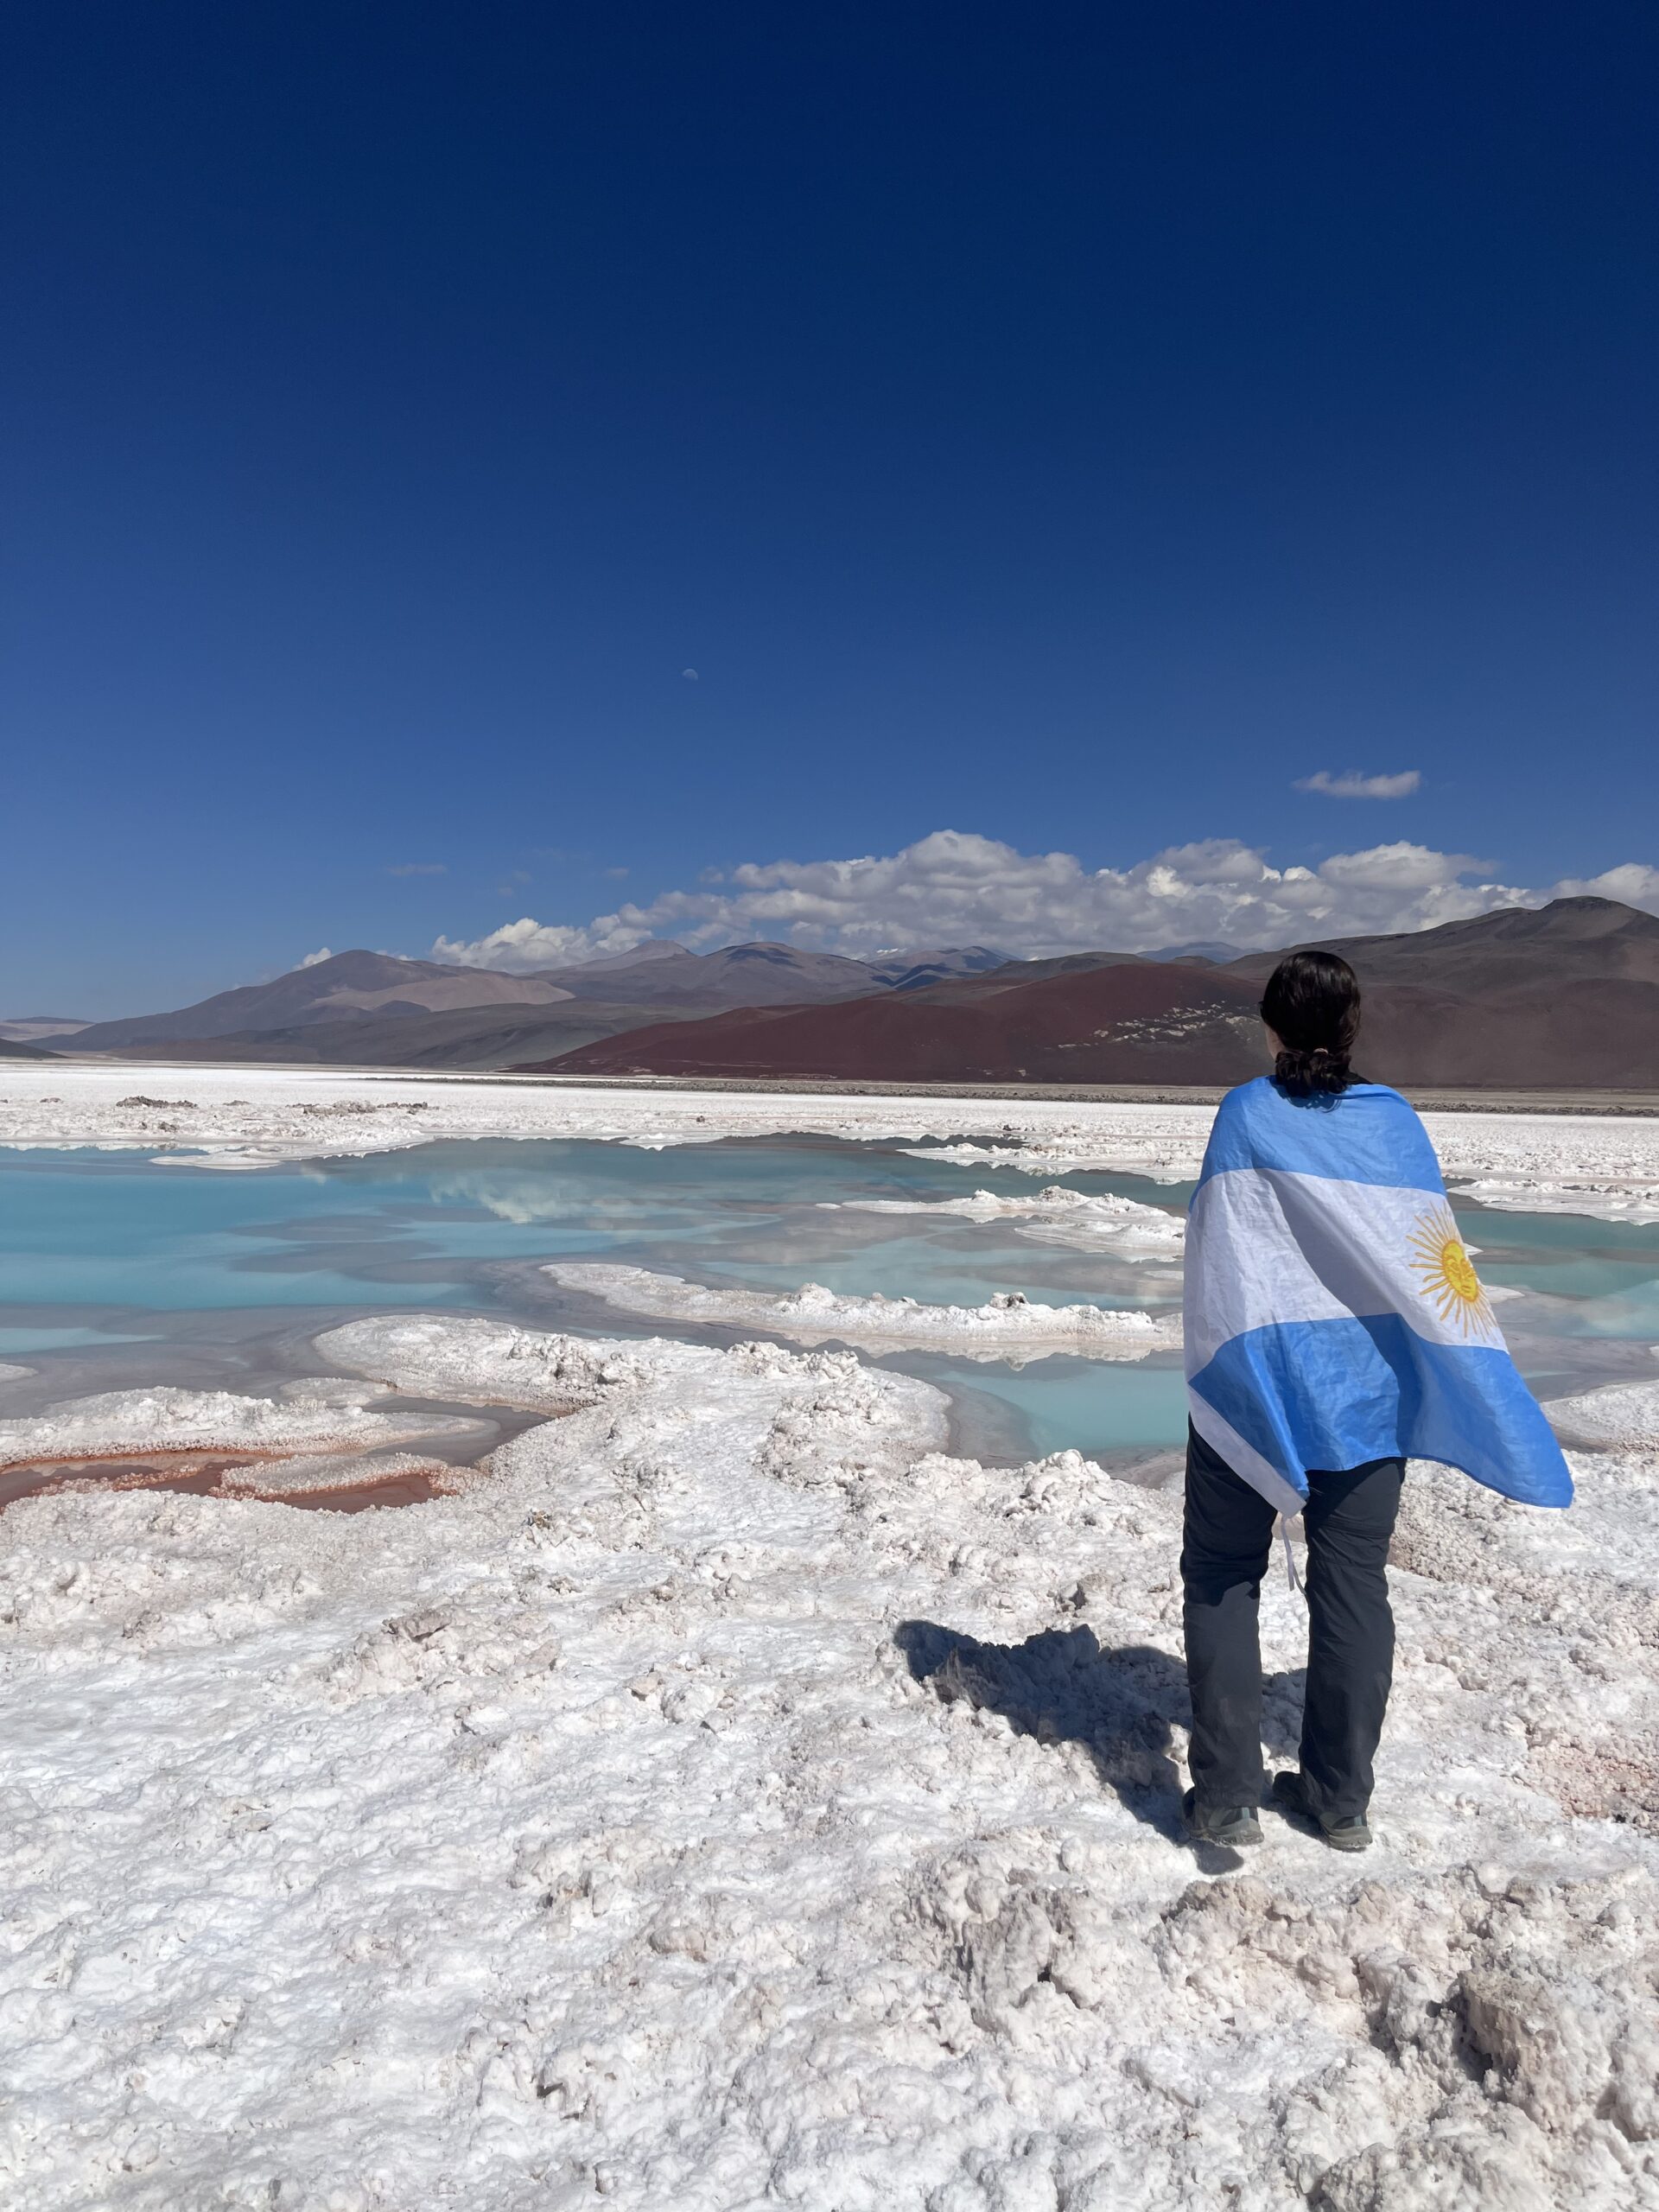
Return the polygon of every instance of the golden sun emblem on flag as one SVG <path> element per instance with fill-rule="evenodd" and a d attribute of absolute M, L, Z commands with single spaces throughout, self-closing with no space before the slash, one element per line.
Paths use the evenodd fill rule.
<path fill-rule="evenodd" d="M 1489 1300 L 1467 1252 L 1449 1206 L 1442 1204 L 1420 1217 L 1408 1239 L 1413 1272 L 1418 1276 L 1422 1293 L 1440 1313 L 1442 1320 L 1456 1326 L 1465 1338 L 1497 1335 L 1497 1325 Z"/>

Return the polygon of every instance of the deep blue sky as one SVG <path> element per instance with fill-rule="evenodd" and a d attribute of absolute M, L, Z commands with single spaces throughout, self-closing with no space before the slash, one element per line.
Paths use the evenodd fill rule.
<path fill-rule="evenodd" d="M 1519 885 L 1658 858 L 1655 512 L 1659 512 L 1659 14 L 1644 0 L 1559 4 L 883 5 L 204 4 L 14 6 L 3 53 L 5 242 L 3 1014 L 168 1004 L 352 942 L 414 950 L 524 914 L 572 922 L 738 861 L 887 852 L 945 824 L 1122 867 L 1177 841 L 1237 836 L 1287 862 L 1395 837 L 1491 856 Z M 1349 805 L 1291 791 L 1300 775 L 1421 766 L 1414 798 Z"/>

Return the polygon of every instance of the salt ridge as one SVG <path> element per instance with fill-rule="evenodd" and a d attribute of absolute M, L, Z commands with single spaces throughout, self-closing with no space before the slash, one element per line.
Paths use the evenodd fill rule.
<path fill-rule="evenodd" d="M 1030 1196 L 1006 1197 L 981 1189 L 963 1198 L 923 1200 L 860 1199 L 823 1203 L 823 1210 L 964 1218 L 978 1223 L 1001 1219 L 1010 1221 L 1017 1233 L 1033 1241 L 1084 1249 L 1117 1252 L 1126 1258 L 1179 1257 L 1185 1247 L 1185 1222 L 1180 1216 L 1114 1194 L 1084 1194 L 1063 1186 L 1049 1186 Z"/>
<path fill-rule="evenodd" d="M 1057 1306 L 1026 1302 L 1021 1293 L 1006 1293 L 976 1308 L 931 1304 L 907 1297 L 845 1296 L 812 1282 L 783 1294 L 698 1285 L 665 1273 L 607 1262 L 545 1263 L 540 1271 L 562 1286 L 601 1300 L 614 1307 L 656 1319 L 724 1326 L 760 1326 L 814 1344 L 830 1340 L 894 1345 L 944 1345 L 966 1357 L 1002 1357 L 1010 1351 L 1067 1350 L 1104 1360 L 1139 1360 L 1154 1351 L 1179 1349 L 1179 1319 L 1157 1317 L 1140 1309 L 1109 1309 L 1086 1304 Z"/>

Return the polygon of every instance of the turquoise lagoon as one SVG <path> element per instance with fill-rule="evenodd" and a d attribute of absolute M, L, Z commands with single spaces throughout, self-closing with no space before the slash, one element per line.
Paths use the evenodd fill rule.
<path fill-rule="evenodd" d="M 844 1294 L 908 1294 L 931 1302 L 980 1305 L 995 1292 L 1019 1288 L 1035 1302 L 1170 1307 L 1180 1298 L 1176 1266 L 1071 1251 L 1021 1236 L 1011 1222 L 859 1211 L 858 1200 L 926 1202 L 983 1190 L 1027 1196 L 1046 1181 L 1179 1211 L 1188 1190 L 1129 1177 L 1077 1173 L 1039 1178 L 912 1154 L 891 1145 L 774 1137 L 649 1150 L 601 1141 L 444 1142 L 393 1154 L 234 1173 L 171 1164 L 137 1153 L 0 1150 L 0 1360 L 26 1360 L 52 1397 L 144 1380 L 232 1381 L 304 1369 L 296 1344 L 334 1319 L 402 1307 L 483 1313 L 598 1335 L 663 1333 L 664 1328 L 556 1291 L 537 1271 L 538 1261 L 602 1257 L 720 1285 L 789 1290 L 810 1279 Z M 1459 1218 L 1489 1284 L 1525 1294 L 1503 1301 L 1500 1315 L 1523 1369 L 1543 1395 L 1653 1369 L 1645 1347 L 1659 1341 L 1659 1228 L 1459 1206 Z M 930 1377 L 951 1394 L 963 1446 L 1004 1459 L 1075 1445 L 1090 1452 L 1141 1453 L 1178 1445 L 1185 1427 L 1179 1363 L 1164 1357 L 1130 1366 L 1068 1358 L 986 1363 L 918 1351 L 887 1355 L 879 1363 Z M 686 1331 L 715 1343 L 764 1332 Z"/>

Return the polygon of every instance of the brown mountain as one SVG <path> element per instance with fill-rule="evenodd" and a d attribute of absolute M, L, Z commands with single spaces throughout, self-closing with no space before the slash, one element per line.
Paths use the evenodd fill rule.
<path fill-rule="evenodd" d="M 1567 985 L 1548 981 L 1489 995 L 1464 995 L 1412 984 L 1385 984 L 1368 989 L 1356 1064 L 1371 1079 L 1413 1088 L 1592 1090 L 1659 1090 L 1659 985 L 1605 979 Z"/>
<path fill-rule="evenodd" d="M 1659 984 L 1659 917 L 1599 897 L 1558 899 L 1540 909 L 1511 908 L 1416 932 L 1312 941 L 1349 959 L 1363 984 L 1427 985 L 1470 997 L 1536 986 L 1618 980 Z M 1246 954 L 1228 963 L 1226 974 L 1265 981 L 1283 951 Z"/>
<path fill-rule="evenodd" d="M 527 1058 L 546 1058 L 647 1024 L 667 1024 L 698 1018 L 700 1007 L 618 1006 L 601 1001 L 568 999 L 556 1004 L 513 1003 L 431 1012 L 414 1008 L 393 1009 L 353 1020 L 321 1020 L 132 1049 L 137 1058 L 149 1052 L 169 1060 L 399 1068 L 498 1069 Z"/>
<path fill-rule="evenodd" d="M 75 1052 L 155 1048 L 175 1045 L 397 1013 L 421 1014 L 486 1005 L 560 1002 L 573 995 L 554 982 L 470 968 L 410 961 L 364 950 L 352 950 L 312 963 L 264 984 L 234 988 L 181 1010 L 92 1024 L 62 1039 L 63 1048 Z"/>
<path fill-rule="evenodd" d="M 1220 968 L 1098 954 L 1014 966 L 893 997 L 716 1017 L 598 1041 L 545 1064 L 560 1072 L 812 1077 L 887 1081 L 1233 1084 L 1263 1065 L 1255 1012 L 1262 982 L 1281 955 L 1265 952 Z M 1371 1078 L 1414 1087 L 1659 1090 L 1659 918 L 1605 899 L 1570 899 L 1535 910 L 1510 910 L 1418 933 L 1334 942 L 1354 963 L 1366 990 L 1358 1064 Z"/>
<path fill-rule="evenodd" d="M 741 1006 L 828 1002 L 888 988 L 885 979 L 866 963 L 838 956 L 810 952 L 785 944 L 760 942 L 729 946 L 701 956 L 676 943 L 652 940 L 629 953 L 575 967 L 543 971 L 542 980 L 555 982 L 578 997 L 593 997 L 612 1004 L 636 1003 L 654 1007 L 696 1004 L 709 1013 Z"/>
<path fill-rule="evenodd" d="M 890 955 L 878 956 L 869 963 L 877 980 L 893 989 L 902 991 L 918 990 L 947 980 L 1000 969 L 1011 963 L 1011 955 L 976 944 L 966 947 L 907 950 Z"/>
<path fill-rule="evenodd" d="M 1327 941 L 1354 966 L 1364 992 L 1364 1015 L 1356 1062 L 1379 1079 L 1426 1087 L 1659 1089 L 1659 918 L 1608 899 L 1582 897 L 1559 899 L 1538 909 L 1508 909 L 1420 932 Z M 1226 975 L 1264 982 L 1280 954 L 1255 954 L 1229 964 Z"/>
<path fill-rule="evenodd" d="M 747 1077 L 785 1075 L 901 1081 L 1082 1083 L 1233 1083 L 1257 1071 L 1256 988 L 1209 970 L 1129 961 L 1040 977 L 1037 981 L 964 997 L 960 982 L 823 1007 L 745 1010 L 687 1023 L 643 1029 L 575 1051 L 549 1065 L 557 1071 Z"/>
<path fill-rule="evenodd" d="M 1104 950 L 1090 950 L 1033 960 L 1010 959 L 992 969 L 966 972 L 945 978 L 925 991 L 930 1003 L 972 1004 L 1054 976 L 1081 975 L 1106 968 L 1153 964 L 1141 955 Z"/>
<path fill-rule="evenodd" d="M 310 963 L 264 984 L 234 988 L 181 1010 L 96 1023 L 61 1039 L 65 1050 L 135 1056 L 330 1065 L 485 1067 L 545 1058 L 626 1030 L 752 1006 L 830 1003 L 866 994 L 899 990 L 1001 965 L 1006 957 L 982 947 L 887 957 L 874 963 L 766 943 L 740 944 L 699 955 L 672 940 L 649 940 L 626 952 L 575 966 L 518 975 L 353 950 Z"/>

